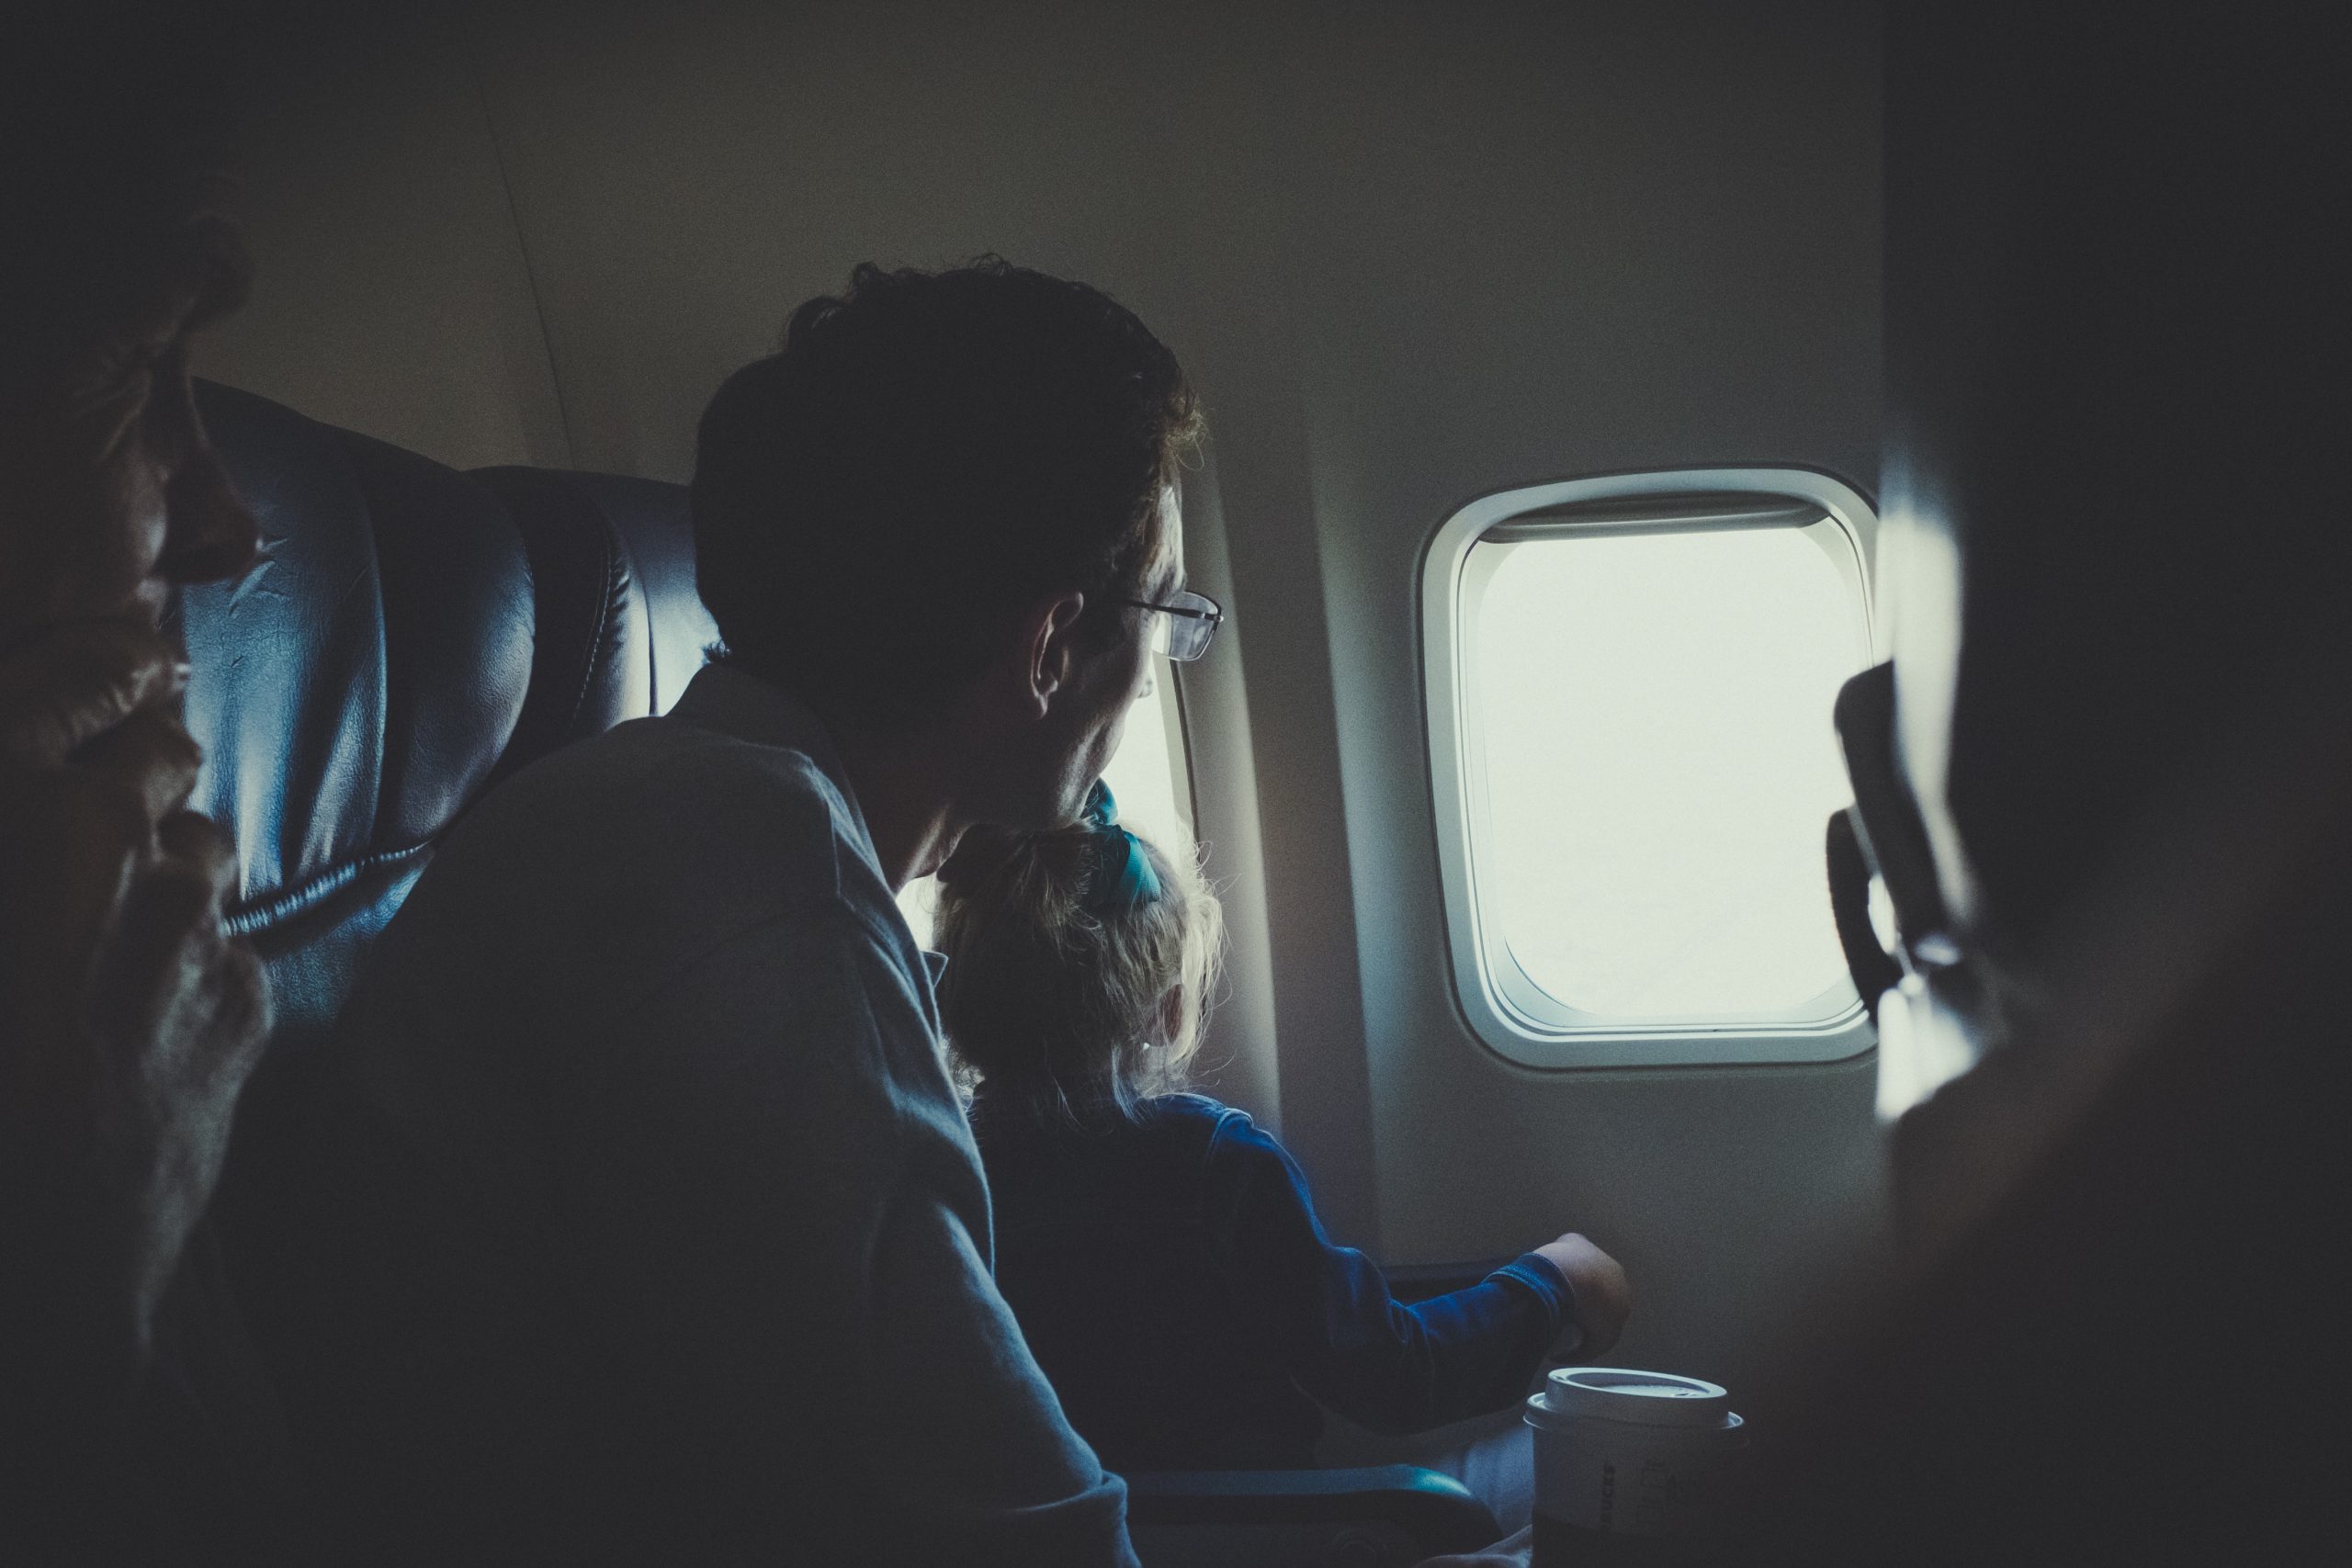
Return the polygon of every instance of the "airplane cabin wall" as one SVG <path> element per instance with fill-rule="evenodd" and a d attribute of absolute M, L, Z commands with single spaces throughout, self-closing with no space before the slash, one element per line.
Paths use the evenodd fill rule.
<path fill-rule="evenodd" d="M 1267 4 L 1209 0 L 1186 6 L 514 6 L 361 17 L 273 43 L 251 148 L 245 224 L 260 268 L 252 304 L 205 345 L 202 372 L 460 466 L 522 461 L 684 479 L 697 411 L 726 372 L 768 347 L 794 303 L 841 286 L 854 261 L 935 265 L 985 250 L 1101 285 L 1135 308 L 1184 359 L 1209 405 L 1214 451 L 1186 488 L 1195 580 L 1233 612 L 1215 655 L 1182 677 L 1204 833 L 1234 912 L 1234 992 L 1211 1044 L 1220 1094 L 1281 1122 L 1336 1234 L 1394 1263 L 1496 1257 L 1579 1227 L 1627 1262 L 1642 1301 L 1618 1359 L 1747 1382 L 1823 1258 L 1878 1245 L 1871 1065 L 1533 1073 L 1473 1039 L 1453 1003 L 1419 713 L 1419 568 L 1426 538 L 1464 500 L 1510 485 L 1610 469 L 1740 463 L 1815 465 L 1871 490 L 1880 432 L 1877 24 L 1868 6 Z"/>

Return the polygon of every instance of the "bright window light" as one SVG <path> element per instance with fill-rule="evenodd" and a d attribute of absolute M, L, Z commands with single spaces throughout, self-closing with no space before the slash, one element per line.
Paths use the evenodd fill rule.
<path fill-rule="evenodd" d="M 1152 686 L 1129 713 L 1119 746 L 1102 775 L 1116 801 L 1121 823 L 1170 856 L 1192 853 L 1194 848 L 1183 739 L 1169 661 L 1156 658 Z"/>
<path fill-rule="evenodd" d="M 1868 662 L 1868 631 L 1856 596 L 1832 557 L 1801 528 L 1781 527 L 1553 538 L 1475 547 L 1468 570 L 1490 574 L 1477 617 L 1476 664 L 1487 810 L 1482 873 L 1492 879 L 1500 935 L 1526 976 L 1553 998 L 1581 1012 L 1624 1020 L 1772 1018 L 1834 990 L 1846 973 L 1826 897 L 1822 843 L 1825 820 L 1851 798 L 1829 718 L 1838 685 Z"/>
<path fill-rule="evenodd" d="M 1433 537 L 1423 578 L 1427 709 L 1435 823 L 1457 998 L 1474 1033 L 1510 1058 L 1539 1067 L 1835 1060 L 1869 1048 L 1869 1024 L 1848 978 L 1828 899 L 1823 845 L 1826 818 L 1851 800 L 1831 717 L 1839 685 L 1873 660 L 1868 560 L 1876 522 L 1862 498 L 1830 478 L 1803 470 L 1756 468 L 1600 477 L 1500 492 L 1464 506 Z"/>
<path fill-rule="evenodd" d="M 919 947 L 927 948 L 931 945 L 936 913 L 937 882 L 935 875 L 928 875 L 912 881 L 899 891 L 897 901 Z"/>
<path fill-rule="evenodd" d="M 1193 853 L 1195 842 L 1191 824 L 1190 795 L 1179 708 L 1169 662 L 1155 658 L 1152 685 L 1128 714 L 1119 746 L 1102 774 L 1118 805 L 1121 822 L 1170 856 Z M 936 878 L 925 877 L 909 885 L 899 896 L 899 905 L 920 945 L 929 946 L 936 908 Z"/>

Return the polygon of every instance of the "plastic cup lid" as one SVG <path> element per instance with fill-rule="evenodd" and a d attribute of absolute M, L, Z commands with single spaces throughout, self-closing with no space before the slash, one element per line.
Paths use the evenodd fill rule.
<path fill-rule="evenodd" d="M 1539 1400 L 1548 1414 L 1557 1416 L 1591 1416 L 1641 1425 L 1684 1427 L 1713 1427 L 1724 1425 L 1729 1416 L 1727 1390 L 1717 1384 L 1679 1375 L 1626 1369 L 1577 1367 L 1554 1370 Z"/>

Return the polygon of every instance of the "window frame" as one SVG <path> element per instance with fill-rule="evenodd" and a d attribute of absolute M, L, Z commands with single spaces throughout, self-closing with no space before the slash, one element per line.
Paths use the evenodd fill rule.
<path fill-rule="evenodd" d="M 1865 497 L 1830 475 L 1801 468 L 1693 468 L 1606 474 L 1499 491 L 1471 501 L 1436 528 L 1424 553 L 1420 581 L 1424 729 L 1452 982 L 1457 1008 L 1474 1036 L 1509 1061 L 1537 1069 L 1568 1069 L 1823 1063 L 1858 1058 L 1876 1045 L 1867 1011 L 1847 983 L 1776 1018 L 1633 1021 L 1584 1013 L 1547 996 L 1521 968 L 1506 940 L 1495 940 L 1490 965 L 1485 934 L 1499 928 L 1490 893 L 1479 888 L 1475 841 L 1484 785 L 1481 731 L 1476 729 L 1475 659 L 1464 637 L 1464 581 L 1472 548 L 1496 530 L 1532 513 L 1551 513 L 1525 536 L 1831 525 L 1845 540 L 1873 660 L 1883 658 L 1883 633 L 1873 603 L 1877 516 Z M 1643 519 L 1641 507 L 1596 504 L 1642 502 L 1682 515 Z M 1820 517 L 1802 525 L 1786 513 L 1792 504 L 1819 509 Z M 1803 1017 L 1841 997 L 1843 1005 L 1826 1016 Z M 1781 505 L 1782 520 L 1759 522 L 1754 514 Z M 1706 503 L 1735 499 L 1745 505 L 1712 509 Z"/>

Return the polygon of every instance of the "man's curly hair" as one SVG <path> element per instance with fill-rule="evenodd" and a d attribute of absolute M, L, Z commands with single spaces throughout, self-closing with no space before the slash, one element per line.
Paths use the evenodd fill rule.
<path fill-rule="evenodd" d="M 1108 641 L 1122 597 L 1133 597 L 1157 537 L 1157 498 L 1202 430 L 1197 402 L 1174 356 L 1134 314 L 1098 290 L 989 257 L 937 273 L 858 265 L 842 295 L 811 299 L 791 315 L 779 351 L 731 375 L 703 414 L 692 494 L 698 583 L 732 660 L 796 691 L 827 716 L 887 727 L 934 716 L 977 675 L 990 643 L 1023 607 L 1063 592 L 1087 594 L 1087 622 Z"/>

